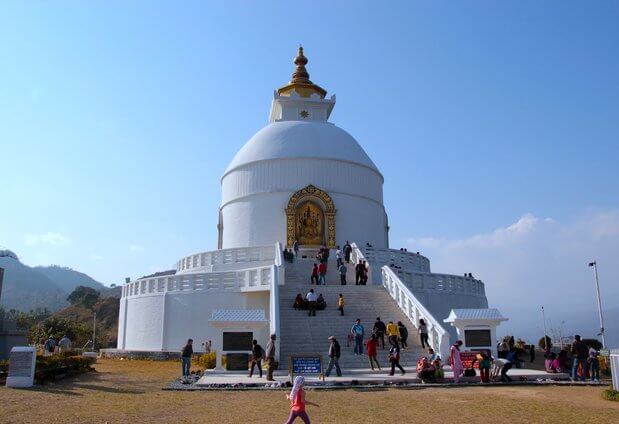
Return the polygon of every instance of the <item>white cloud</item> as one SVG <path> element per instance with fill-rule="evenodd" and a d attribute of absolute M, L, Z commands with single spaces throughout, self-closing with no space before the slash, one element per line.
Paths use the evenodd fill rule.
<path fill-rule="evenodd" d="M 62 246 L 67 245 L 71 243 L 71 239 L 63 234 L 52 232 L 48 232 L 41 234 L 31 234 L 29 233 L 24 235 L 24 243 L 30 246 L 45 245 Z"/>
<path fill-rule="evenodd" d="M 89 256 L 90 259 L 97 261 L 103 260 L 104 258 L 104 257 L 100 255 L 95 253 L 91 253 Z"/>
<path fill-rule="evenodd" d="M 619 209 L 599 211 L 590 211 L 574 219 L 564 222 L 558 222 L 550 218 L 541 218 L 527 213 L 512 224 L 462 239 L 450 239 L 430 237 L 410 238 L 407 246 L 409 251 L 419 251 L 431 260 L 433 271 L 452 273 L 458 275 L 469 272 L 484 281 L 490 306 L 499 307 L 510 319 L 506 326 L 524 331 L 540 329 L 527 328 L 542 322 L 538 312 L 541 305 L 546 305 L 548 310 L 555 311 L 554 321 L 570 320 L 579 311 L 595 311 L 596 307 L 592 272 L 587 263 L 595 259 L 598 263 L 603 304 L 609 307 L 619 304 L 619 270 L 617 258 L 619 254 Z M 572 328 L 578 329 L 579 322 L 571 322 Z"/>
<path fill-rule="evenodd" d="M 128 249 L 133 252 L 139 252 L 144 251 L 144 247 L 140 245 L 134 244 L 132 244 L 128 246 Z"/>

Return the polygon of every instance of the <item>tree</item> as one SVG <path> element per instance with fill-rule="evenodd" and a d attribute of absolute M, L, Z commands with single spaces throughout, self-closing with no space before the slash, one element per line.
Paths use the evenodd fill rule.
<path fill-rule="evenodd" d="M 90 287 L 82 286 L 77 286 L 74 290 L 66 299 L 73 305 L 82 306 L 92 310 L 93 305 L 99 300 L 100 294 L 98 291 Z"/>

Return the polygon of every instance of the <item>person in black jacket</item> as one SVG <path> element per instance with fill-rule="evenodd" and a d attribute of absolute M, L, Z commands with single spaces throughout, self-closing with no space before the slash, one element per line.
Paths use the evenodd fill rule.
<path fill-rule="evenodd" d="M 400 321 L 397 322 L 397 323 L 400 335 L 400 342 L 402 346 L 403 349 L 406 349 L 408 347 L 407 342 L 408 335 L 408 331 L 405 325 Z"/>
<path fill-rule="evenodd" d="M 380 340 L 382 344 L 382 349 L 386 348 L 385 347 L 385 338 L 384 338 L 386 331 L 386 325 L 381 321 L 380 317 L 377 317 L 373 329 L 373 333 L 376 334 L 378 340 Z"/>
<path fill-rule="evenodd" d="M 341 370 L 339 364 L 339 359 L 341 355 L 341 351 L 339 343 L 334 336 L 331 336 L 327 339 L 330 341 L 330 345 L 328 353 L 329 361 L 327 369 L 325 375 L 327 377 L 329 376 L 332 370 L 333 366 L 335 366 L 337 376 L 340 377 L 342 376 Z"/>
<path fill-rule="evenodd" d="M 188 377 L 190 374 L 191 362 L 191 358 L 193 354 L 193 346 L 192 348 L 193 340 L 188 338 L 187 344 L 182 348 L 181 354 L 182 372 L 182 377 Z"/>
<path fill-rule="evenodd" d="M 253 375 L 254 367 L 257 366 L 259 373 L 259 377 L 262 378 L 262 361 L 264 353 L 262 347 L 258 344 L 257 340 L 253 340 L 252 345 L 252 358 L 249 376 L 251 378 Z"/>

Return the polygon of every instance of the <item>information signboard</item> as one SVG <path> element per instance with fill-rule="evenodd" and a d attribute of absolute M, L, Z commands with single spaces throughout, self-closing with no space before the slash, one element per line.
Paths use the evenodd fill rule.
<path fill-rule="evenodd" d="M 301 356 L 290 356 L 289 361 L 289 374 L 292 380 L 295 374 L 314 374 L 318 375 L 324 380 L 323 366 L 322 355 L 303 355 Z"/>

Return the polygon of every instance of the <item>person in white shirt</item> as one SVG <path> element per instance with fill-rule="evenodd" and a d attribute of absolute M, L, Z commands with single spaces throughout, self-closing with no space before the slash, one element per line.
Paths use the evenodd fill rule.
<path fill-rule="evenodd" d="M 308 309 L 309 311 L 308 316 L 315 316 L 316 314 L 316 302 L 318 297 L 317 296 L 313 289 L 310 289 L 306 296 L 306 300 L 308 301 Z"/>
<path fill-rule="evenodd" d="M 339 269 L 343 262 L 342 257 L 342 252 L 339 245 L 335 248 L 337 249 L 336 252 L 337 268 Z"/>

